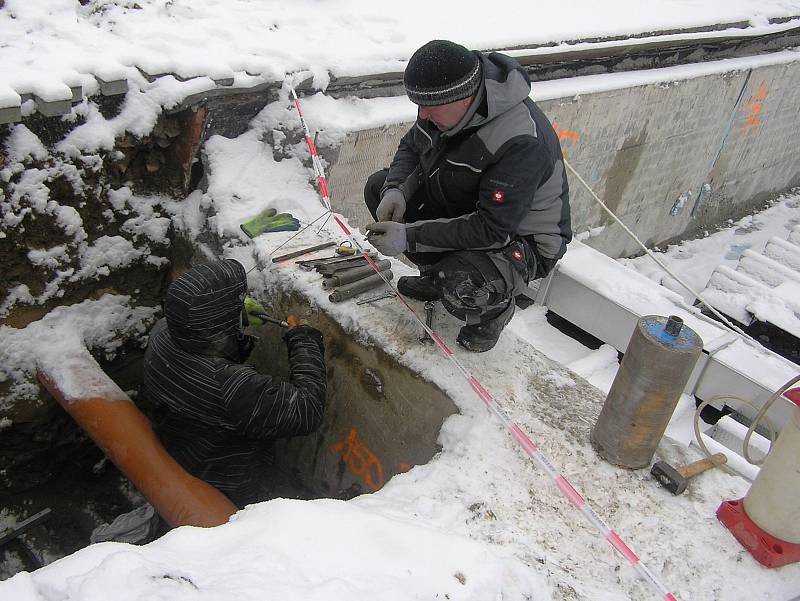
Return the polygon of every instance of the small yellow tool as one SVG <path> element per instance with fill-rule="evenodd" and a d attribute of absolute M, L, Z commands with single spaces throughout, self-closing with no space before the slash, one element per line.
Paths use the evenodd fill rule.
<path fill-rule="evenodd" d="M 351 256 L 356 253 L 356 249 L 352 245 L 352 244 L 348 239 L 338 246 L 335 250 L 335 254 L 338 256 Z"/>

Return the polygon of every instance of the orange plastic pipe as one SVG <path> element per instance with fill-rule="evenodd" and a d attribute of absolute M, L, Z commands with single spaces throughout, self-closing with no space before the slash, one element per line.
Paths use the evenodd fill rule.
<path fill-rule="evenodd" d="M 218 489 L 186 472 L 169 454 L 156 436 L 147 417 L 142 414 L 127 395 L 105 374 L 87 350 L 52 360 L 40 357 L 36 375 L 42 383 L 109 458 L 147 499 L 161 516 L 173 527 L 184 525 L 211 527 L 226 523 L 238 508 Z"/>

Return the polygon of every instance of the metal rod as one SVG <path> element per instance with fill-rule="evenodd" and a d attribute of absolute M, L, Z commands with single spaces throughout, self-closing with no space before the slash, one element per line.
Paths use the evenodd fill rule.
<path fill-rule="evenodd" d="M 325 243 L 302 249 L 272 258 L 272 262 L 275 263 L 293 258 L 312 252 L 335 246 L 338 242 L 327 242 Z"/>
<path fill-rule="evenodd" d="M 355 303 L 358 305 L 362 305 L 370 303 L 389 298 L 393 298 L 396 296 L 394 292 L 386 292 L 386 293 L 372 297 L 360 300 Z"/>
<path fill-rule="evenodd" d="M 277 325 L 284 328 L 288 328 L 288 323 L 287 321 L 274 318 L 264 313 L 254 313 L 255 316 L 263 321 Z"/>
<path fill-rule="evenodd" d="M 435 301 L 426 301 L 424 305 L 425 310 L 426 314 L 426 324 L 428 329 L 432 329 L 434 311 L 435 309 Z M 433 342 L 433 340 L 428 334 L 426 329 L 423 329 L 419 337 L 419 341 L 422 343 L 426 343 Z"/>
<path fill-rule="evenodd" d="M 29 529 L 43 522 L 49 518 L 51 512 L 51 508 L 46 508 L 39 512 L 19 523 L 9 528 L 0 535 L 0 548 Z"/>

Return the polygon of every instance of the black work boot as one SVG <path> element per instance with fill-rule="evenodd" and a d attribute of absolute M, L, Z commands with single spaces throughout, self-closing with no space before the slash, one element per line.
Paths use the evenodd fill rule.
<path fill-rule="evenodd" d="M 506 309 L 496 317 L 487 320 L 478 324 L 470 325 L 466 325 L 461 328 L 457 337 L 457 342 L 466 349 L 473 352 L 484 352 L 493 348 L 496 344 L 504 328 L 514 315 L 515 305 L 513 298 Z"/>
<path fill-rule="evenodd" d="M 435 284 L 433 276 L 402 276 L 397 283 L 397 289 L 403 295 L 417 300 L 426 301 L 438 300 L 440 296 L 440 288 Z"/>

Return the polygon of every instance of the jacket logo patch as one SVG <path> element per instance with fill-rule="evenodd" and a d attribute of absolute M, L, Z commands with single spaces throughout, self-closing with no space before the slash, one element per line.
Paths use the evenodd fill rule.
<path fill-rule="evenodd" d="M 514 259 L 519 261 L 523 260 L 523 255 L 521 251 L 514 249 L 511 254 Z"/>
<path fill-rule="evenodd" d="M 496 190 L 491 194 L 492 201 L 496 204 L 503 204 L 505 200 L 505 192 L 501 190 Z"/>

